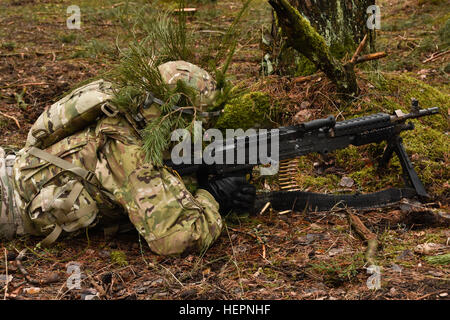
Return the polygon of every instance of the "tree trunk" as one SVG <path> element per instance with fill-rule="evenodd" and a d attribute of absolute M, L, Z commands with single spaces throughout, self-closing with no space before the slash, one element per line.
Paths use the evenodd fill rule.
<path fill-rule="evenodd" d="M 288 0 L 269 0 L 269 2 L 274 9 L 278 20 L 278 24 L 282 30 L 282 34 L 288 46 L 293 48 L 304 55 L 307 58 L 319 69 L 323 71 L 337 86 L 337 91 L 348 96 L 355 96 L 360 92 L 356 81 L 356 77 L 353 68 L 353 64 L 348 64 L 344 65 L 332 55 L 324 38 L 313 28 L 308 20 L 304 17 L 294 8 L 289 4 Z"/>
<path fill-rule="evenodd" d="M 365 35 L 369 35 L 368 42 L 368 46 L 371 52 L 375 52 L 375 33 L 371 30 L 367 28 L 367 20 L 369 16 L 366 11 L 368 7 L 375 4 L 375 0 L 289 0 L 290 4 L 299 11 L 324 38 L 334 57 L 341 58 L 346 54 L 352 54 Z"/>

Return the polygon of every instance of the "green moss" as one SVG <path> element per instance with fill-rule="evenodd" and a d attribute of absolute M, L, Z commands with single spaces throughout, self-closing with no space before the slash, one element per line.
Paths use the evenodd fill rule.
<path fill-rule="evenodd" d="M 4 42 L 1 44 L 1 48 L 6 49 L 4 50 L 12 51 L 17 47 L 17 43 L 14 41 L 7 41 L 9 42 Z"/>
<path fill-rule="evenodd" d="M 410 111 L 411 98 L 415 98 L 419 100 L 421 108 L 439 107 L 441 116 L 437 115 L 425 117 L 420 120 L 421 123 L 428 125 L 438 130 L 448 130 L 448 110 L 450 107 L 450 95 L 443 92 L 419 80 L 407 75 L 386 75 L 388 90 L 394 96 L 387 99 L 393 106 L 399 105 L 403 111 Z"/>
<path fill-rule="evenodd" d="M 330 174 L 331 175 L 319 176 L 315 176 L 303 175 L 299 180 L 300 186 L 301 186 L 305 189 L 315 190 L 320 191 L 328 191 L 332 190 L 336 188 L 340 180 L 338 176 Z"/>
<path fill-rule="evenodd" d="M 435 129 L 417 122 L 416 122 L 414 131 L 408 131 L 403 134 L 404 140 L 404 144 L 408 153 L 417 155 L 420 159 L 436 161 L 444 161 L 445 158 L 449 156 L 450 144 L 449 138 L 443 133 Z"/>
<path fill-rule="evenodd" d="M 361 149 L 357 147 L 353 146 L 349 146 L 349 147 L 344 149 L 338 150 L 335 153 L 335 162 L 337 166 L 344 167 L 351 167 L 358 170 L 364 167 L 365 163 L 362 157 L 361 156 Z"/>
<path fill-rule="evenodd" d="M 353 54 L 356 49 L 357 46 L 351 37 L 346 37 L 343 42 L 340 38 L 338 42 L 334 43 L 330 46 L 330 51 L 333 56 L 339 59 L 342 59 L 345 55 L 349 54 Z"/>
<path fill-rule="evenodd" d="M 401 172 L 399 164 L 395 163 L 396 162 L 392 160 L 387 170 L 383 170 L 380 174 L 375 166 L 367 166 L 360 170 L 355 172 L 350 173 L 349 176 L 355 181 L 356 185 L 362 188 L 366 192 L 373 192 L 388 188 L 389 187 L 397 187 L 402 185 Z"/>
<path fill-rule="evenodd" d="M 111 260 L 111 263 L 116 264 L 120 266 L 127 266 L 128 264 L 128 260 L 127 262 L 126 256 L 124 252 L 119 250 L 114 250 L 116 251 L 112 251 L 110 256 Z"/>
<path fill-rule="evenodd" d="M 338 176 L 332 174 L 322 175 L 316 175 L 313 163 L 319 161 L 320 156 L 316 154 L 312 154 L 307 156 L 301 157 L 298 161 L 298 169 L 299 175 L 296 176 L 295 179 L 298 185 L 304 190 L 316 192 L 327 192 L 334 191 L 337 187 L 340 180 Z"/>
<path fill-rule="evenodd" d="M 446 254 L 434 256 L 429 256 L 424 258 L 427 262 L 431 264 L 448 265 L 450 264 L 450 253 L 448 253 Z"/>
<path fill-rule="evenodd" d="M 303 76 L 310 75 L 316 72 L 317 71 L 317 67 L 307 58 L 303 55 L 302 54 L 298 54 L 295 60 L 296 62 L 296 69 L 295 76 Z"/>
<path fill-rule="evenodd" d="M 272 116 L 276 113 L 276 108 L 272 107 L 268 94 L 261 92 L 251 92 L 233 99 L 227 104 L 225 105 L 223 113 L 217 121 L 216 128 L 223 129 L 236 129 L 240 128 L 244 130 L 251 128 L 269 128 L 273 126 L 273 124 L 270 120 Z"/>
<path fill-rule="evenodd" d="M 348 281 L 354 279 L 358 275 L 359 271 L 364 265 L 364 254 L 360 252 L 350 257 L 348 256 L 343 256 L 338 258 L 334 260 L 321 262 L 316 264 L 311 262 L 309 269 L 312 273 L 318 273 L 323 276 L 323 279 L 326 284 L 334 286 L 338 286 Z"/>

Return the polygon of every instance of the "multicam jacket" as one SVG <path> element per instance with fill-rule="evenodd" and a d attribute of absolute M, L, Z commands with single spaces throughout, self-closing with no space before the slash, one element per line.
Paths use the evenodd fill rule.
<path fill-rule="evenodd" d="M 144 161 L 145 157 L 141 147 L 141 141 L 130 124 L 120 116 L 102 118 L 99 122 L 42 150 L 32 147 L 26 147 L 19 152 L 14 167 L 14 184 L 16 192 L 16 201 L 22 215 L 25 231 L 35 235 L 45 235 L 44 244 L 53 242 L 62 233 L 69 233 L 98 224 L 110 226 L 127 216 L 155 253 L 166 255 L 183 253 L 189 250 L 203 250 L 210 246 L 220 234 L 222 227 L 222 222 L 217 203 L 207 191 L 199 189 L 192 195 L 178 175 L 164 167 L 156 167 Z"/>
<path fill-rule="evenodd" d="M 222 223 L 217 201 L 207 191 L 199 189 L 194 193 L 189 192 L 182 179 L 168 168 L 154 166 L 146 161 L 141 139 L 133 116 L 126 112 L 120 113 L 111 102 L 113 95 L 111 83 L 102 80 L 98 80 L 77 89 L 48 108 L 38 119 L 31 129 L 25 147 L 16 154 L 13 170 L 13 180 L 3 179 L 8 186 L 14 185 L 14 198 L 22 219 L 25 232 L 46 237 L 41 243 L 47 245 L 53 242 L 63 233 L 70 234 L 88 227 L 100 225 L 109 230 L 116 228 L 123 219 L 131 222 L 145 239 L 154 252 L 165 255 L 182 253 L 191 250 L 205 250 L 221 233 Z M 183 61 L 163 63 L 159 68 L 163 81 L 170 85 L 180 80 L 197 90 L 200 98 L 199 105 L 208 105 L 215 96 L 215 82 L 204 69 Z M 160 115 L 159 108 L 154 104 L 139 111 L 140 119 L 148 120 Z M 5 195 L 12 195 L 10 187 Z"/>

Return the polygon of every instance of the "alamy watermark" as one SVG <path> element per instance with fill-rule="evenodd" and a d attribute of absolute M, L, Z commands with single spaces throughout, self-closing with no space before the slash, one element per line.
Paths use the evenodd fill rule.
<path fill-rule="evenodd" d="M 69 276 L 66 281 L 66 285 L 69 290 L 77 289 L 81 289 L 81 273 L 80 264 L 75 262 L 71 262 L 67 264 L 67 269 L 66 271 Z"/>
<path fill-rule="evenodd" d="M 226 129 L 225 136 L 225 140 L 220 130 L 213 128 L 207 130 L 203 133 L 201 121 L 195 121 L 193 128 L 192 133 L 186 129 L 178 129 L 172 132 L 171 141 L 180 142 L 172 148 L 171 155 L 171 160 L 175 165 L 184 164 L 205 164 L 209 165 L 216 164 L 238 165 L 242 164 L 265 165 L 268 167 L 260 167 L 260 175 L 273 175 L 277 173 L 279 168 L 279 129 L 273 129 L 269 130 L 265 129 L 249 129 L 245 131 L 242 129 Z M 206 146 L 203 150 L 203 142 L 211 142 Z"/>
<path fill-rule="evenodd" d="M 368 7 L 366 11 L 369 15 L 369 16 L 366 23 L 367 27 L 371 30 L 377 29 L 377 30 L 381 29 L 381 11 L 379 6 L 377 5 L 372 5 Z"/>
<path fill-rule="evenodd" d="M 67 8 L 67 12 L 70 16 L 67 18 L 66 23 L 68 29 L 80 29 L 81 27 L 81 11 L 79 6 L 75 5 L 72 5 Z"/>
<path fill-rule="evenodd" d="M 367 273 L 372 275 L 367 279 L 366 284 L 368 288 L 373 290 L 377 290 L 381 288 L 381 270 L 379 266 L 374 265 L 370 265 L 367 269 Z"/>

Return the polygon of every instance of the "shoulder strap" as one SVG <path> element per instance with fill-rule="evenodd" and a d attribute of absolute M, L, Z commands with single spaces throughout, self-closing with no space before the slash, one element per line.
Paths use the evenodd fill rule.
<path fill-rule="evenodd" d="M 31 147 L 28 151 L 31 155 L 44 160 L 54 165 L 63 169 L 71 172 L 85 180 L 90 183 L 98 186 L 98 182 L 96 178 L 94 173 L 71 163 L 58 157 L 40 149 L 35 147 Z"/>

